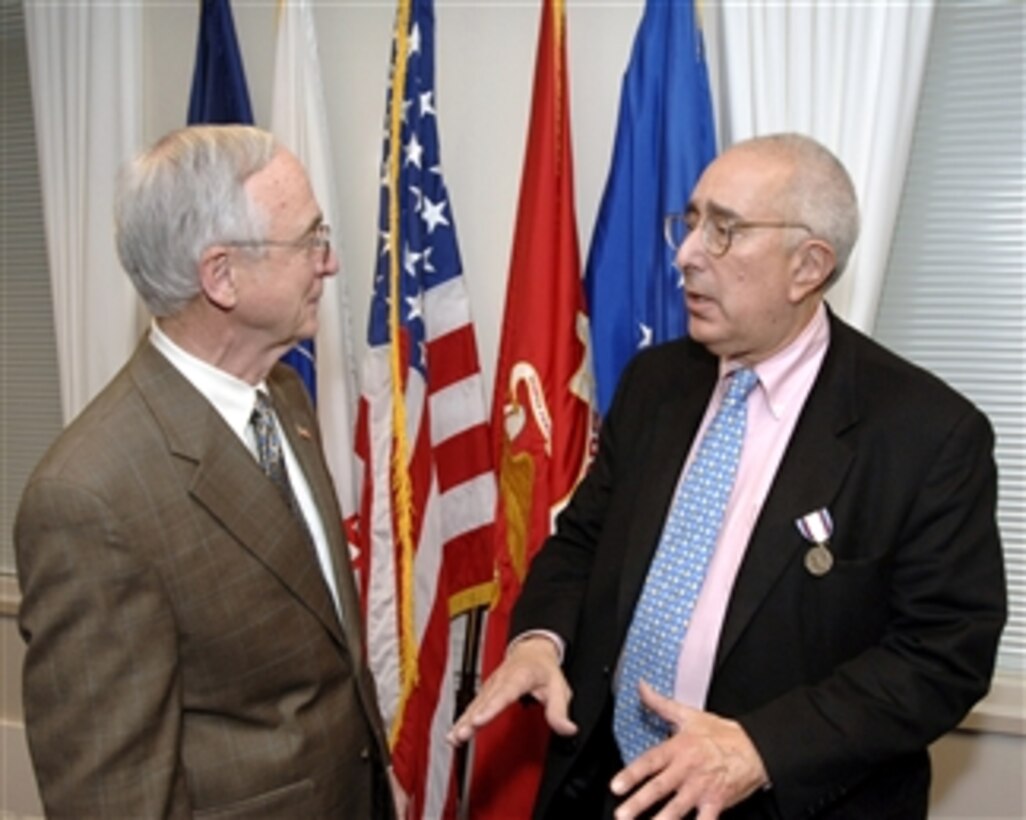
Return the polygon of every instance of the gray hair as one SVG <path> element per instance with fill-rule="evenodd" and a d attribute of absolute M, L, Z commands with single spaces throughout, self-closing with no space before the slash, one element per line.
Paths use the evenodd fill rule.
<path fill-rule="evenodd" d="M 814 139 L 798 133 L 783 133 L 752 138 L 737 144 L 736 148 L 757 150 L 760 154 L 782 159 L 790 163 L 792 171 L 788 186 L 783 193 L 787 218 L 802 222 L 811 228 L 813 235 L 832 245 L 836 258 L 836 266 L 827 280 L 827 287 L 835 283 L 844 270 L 858 236 L 860 225 L 859 209 L 855 187 L 845 167 L 833 153 Z"/>
<path fill-rule="evenodd" d="M 119 258 L 148 309 L 156 318 L 177 314 L 200 293 L 199 263 L 205 249 L 220 242 L 260 240 L 266 228 L 267 216 L 250 198 L 243 187 L 248 178 L 268 165 L 278 146 L 270 132 L 248 126 L 195 126 L 173 131 L 124 167 L 121 174 L 115 208 L 116 239 Z"/>

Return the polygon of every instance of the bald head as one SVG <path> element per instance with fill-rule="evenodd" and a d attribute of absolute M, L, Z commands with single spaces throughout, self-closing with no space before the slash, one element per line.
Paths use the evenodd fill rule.
<path fill-rule="evenodd" d="M 856 192 L 848 172 L 834 154 L 812 138 L 797 133 L 785 133 L 752 138 L 733 145 L 726 153 L 740 152 L 749 153 L 777 167 L 780 173 L 777 208 L 791 219 L 809 226 L 814 235 L 830 244 L 836 256 L 836 266 L 827 284 L 831 284 L 843 273 L 859 233 L 859 212 Z"/>

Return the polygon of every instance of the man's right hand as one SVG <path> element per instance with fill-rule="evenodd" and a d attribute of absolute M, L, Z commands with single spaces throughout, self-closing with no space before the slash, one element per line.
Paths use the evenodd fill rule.
<path fill-rule="evenodd" d="M 568 716 L 568 706 L 572 693 L 560 667 L 559 652 L 553 640 L 542 635 L 531 635 L 513 642 L 502 663 L 486 681 L 478 694 L 457 721 L 447 735 L 448 742 L 456 747 L 470 740 L 479 728 L 485 725 L 510 704 L 527 695 L 534 698 L 544 706 L 546 719 L 551 729 L 560 735 L 574 735 L 578 729 Z"/>

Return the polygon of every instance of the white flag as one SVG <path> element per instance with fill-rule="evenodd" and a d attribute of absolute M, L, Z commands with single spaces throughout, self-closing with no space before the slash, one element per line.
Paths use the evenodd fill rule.
<path fill-rule="evenodd" d="M 339 214 L 313 14 L 308 0 L 280 0 L 278 8 L 277 40 L 272 98 L 271 130 L 280 142 L 290 149 L 307 168 L 315 194 L 324 212 L 325 222 L 337 232 Z M 326 280 L 320 308 L 319 330 L 315 341 L 318 414 L 324 438 L 327 461 L 331 469 L 349 534 L 358 512 L 359 496 L 358 474 L 353 455 L 353 435 L 358 394 L 348 288 L 343 276 L 335 276 Z"/>

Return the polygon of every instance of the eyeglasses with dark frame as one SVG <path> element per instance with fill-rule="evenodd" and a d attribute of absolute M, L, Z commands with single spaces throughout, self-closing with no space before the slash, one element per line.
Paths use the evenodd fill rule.
<path fill-rule="evenodd" d="M 664 220 L 664 239 L 675 254 L 683 244 L 689 233 L 701 225 L 703 245 L 710 255 L 721 258 L 729 251 L 736 231 L 754 228 L 793 228 L 802 229 L 812 234 L 812 229 L 804 223 L 781 221 L 752 221 L 727 218 L 702 218 L 696 210 L 668 214 Z"/>
<path fill-rule="evenodd" d="M 221 244 L 234 247 L 287 247 L 303 250 L 310 254 L 319 249 L 321 255 L 317 262 L 321 265 L 327 265 L 331 255 L 330 226 L 324 223 L 319 223 L 316 227 L 296 240 L 251 240 L 229 241 Z"/>

